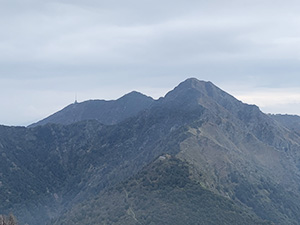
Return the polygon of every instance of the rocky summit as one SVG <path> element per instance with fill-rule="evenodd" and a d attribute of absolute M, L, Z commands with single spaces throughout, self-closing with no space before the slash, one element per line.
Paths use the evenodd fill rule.
<path fill-rule="evenodd" d="M 124 225 L 147 224 L 155 225 L 164 224 L 204 224 L 264 224 L 295 225 L 300 223 L 300 133 L 296 123 L 288 122 L 293 119 L 298 121 L 298 117 L 277 116 L 264 114 L 257 106 L 245 104 L 217 87 L 212 83 L 190 78 L 180 84 L 162 98 L 156 100 L 134 91 L 115 101 L 96 100 L 73 104 L 28 128 L 0 126 L 0 214 L 14 213 L 20 224 L 38 225 L 45 224 L 120 224 Z"/>

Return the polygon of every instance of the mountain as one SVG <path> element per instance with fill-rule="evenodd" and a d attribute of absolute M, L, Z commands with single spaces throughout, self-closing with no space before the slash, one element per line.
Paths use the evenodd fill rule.
<path fill-rule="evenodd" d="M 103 124 L 110 125 L 118 123 L 130 117 L 134 116 L 140 112 L 150 107 L 150 105 L 155 101 L 150 97 L 146 96 L 138 92 L 133 91 L 116 100 L 107 101 L 103 100 L 91 100 L 80 103 L 76 102 L 70 105 L 48 117 L 40 121 L 29 126 L 31 127 L 48 124 L 48 123 L 61 124 L 66 125 L 81 121 L 88 120 L 97 120 Z"/>
<path fill-rule="evenodd" d="M 110 125 L 104 124 L 98 120 L 85 120 L 66 125 L 53 123 L 29 128 L 19 127 L 0 127 L 0 181 L 0 197 L 1 201 L 0 214 L 7 214 L 12 211 L 23 224 L 74 224 L 78 223 L 91 224 L 152 224 L 171 224 L 184 218 L 189 218 L 189 224 L 231 224 L 260 224 L 300 224 L 300 137 L 297 133 L 260 111 L 257 106 L 244 104 L 211 83 L 191 78 L 181 83 L 164 97 L 154 101 L 147 107 L 133 115 Z"/>

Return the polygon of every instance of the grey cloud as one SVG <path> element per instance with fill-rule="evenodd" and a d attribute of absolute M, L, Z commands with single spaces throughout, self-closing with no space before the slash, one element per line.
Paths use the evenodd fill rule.
<path fill-rule="evenodd" d="M 188 77 L 196 77 L 200 79 L 211 80 L 219 85 L 231 83 L 242 84 L 246 83 L 251 87 L 295 87 L 299 82 L 298 77 L 300 53 L 300 32 L 298 28 L 300 23 L 299 9 L 300 2 L 292 0 L 283 1 L 277 0 L 243 0 L 181 1 L 133 0 L 125 1 L 115 0 L 109 1 L 83 0 L 26 0 L 1 1 L 0 16 L 1 33 L 0 38 L 0 82 L 4 84 L 9 79 L 28 84 L 25 86 L 19 86 L 12 83 L 0 92 L 1 96 L 13 95 L 21 89 L 39 91 L 40 95 L 57 91 L 67 99 L 72 96 L 75 89 L 97 95 L 97 98 L 105 92 L 98 91 L 108 86 L 119 90 L 128 91 L 121 85 L 134 89 L 150 90 L 154 86 L 158 86 L 159 90 L 167 90 Z M 10 116 L 9 110 L 2 110 L 1 118 Z M 14 107 L 12 102 L 6 103 L 5 108 Z M 111 96 L 116 96 L 111 90 Z M 94 96 L 84 95 L 88 98 Z"/>

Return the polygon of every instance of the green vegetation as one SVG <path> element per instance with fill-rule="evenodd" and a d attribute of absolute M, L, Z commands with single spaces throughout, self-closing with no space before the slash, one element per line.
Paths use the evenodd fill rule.
<path fill-rule="evenodd" d="M 105 126 L 96 121 L 86 121 L 66 126 L 52 124 L 28 129 L 21 127 L 10 127 L 0 126 L 0 199 L 1 203 L 0 208 L 1 212 L 6 213 L 13 211 L 20 220 L 31 225 L 39 225 L 60 214 L 64 207 L 68 207 L 98 193 L 103 190 L 120 182 L 135 174 L 158 155 L 164 152 L 175 153 L 179 151 L 179 142 L 186 137 L 185 129 L 180 127 L 169 133 L 172 125 L 167 122 L 171 117 L 161 111 L 158 115 L 155 110 L 152 114 L 142 115 L 139 121 L 135 118 L 114 126 Z"/>
<path fill-rule="evenodd" d="M 251 208 L 258 216 L 264 219 L 273 221 L 279 224 L 298 224 L 298 220 L 300 216 L 299 195 L 295 193 L 282 191 L 284 189 L 280 185 L 272 184 L 268 181 L 262 179 L 259 184 L 255 184 L 251 183 L 245 179 L 240 179 L 237 184 L 235 188 L 235 198 L 239 200 L 244 204 Z M 288 217 L 285 215 L 289 215 Z"/>
<path fill-rule="evenodd" d="M 249 225 L 272 224 L 272 223 L 261 220 L 247 209 L 239 207 L 232 201 L 228 199 L 217 195 L 210 191 L 203 188 L 196 182 L 190 179 L 188 165 L 176 158 L 167 155 L 160 158 L 142 170 L 139 174 L 109 190 L 101 194 L 96 198 L 78 205 L 72 209 L 70 213 L 65 214 L 60 220 L 50 223 L 57 225 L 78 224 L 95 225 L 99 224 L 130 225 L 144 224 L 155 225 L 180 225 L 184 224 L 191 225 L 197 224 L 202 225 L 219 225 L 245 224 Z"/>

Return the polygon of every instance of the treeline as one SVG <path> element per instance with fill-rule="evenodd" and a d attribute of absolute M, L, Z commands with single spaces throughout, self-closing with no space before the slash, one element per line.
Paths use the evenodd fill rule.
<path fill-rule="evenodd" d="M 0 225 L 18 225 L 18 223 L 14 215 L 12 214 L 8 215 L 10 216 L 2 215 L 0 215 Z"/>

